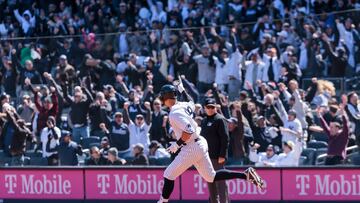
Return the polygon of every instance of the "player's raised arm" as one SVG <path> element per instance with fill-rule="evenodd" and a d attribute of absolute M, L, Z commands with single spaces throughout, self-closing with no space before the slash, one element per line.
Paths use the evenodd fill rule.
<path fill-rule="evenodd" d="M 181 76 L 178 76 L 178 80 L 174 81 L 174 85 L 176 88 L 180 93 L 185 102 L 193 102 L 194 104 L 194 100 L 186 90 L 185 90 Z"/>

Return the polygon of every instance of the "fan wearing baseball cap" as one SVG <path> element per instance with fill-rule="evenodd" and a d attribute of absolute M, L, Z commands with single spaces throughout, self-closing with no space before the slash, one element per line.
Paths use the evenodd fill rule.
<path fill-rule="evenodd" d="M 291 108 L 287 113 L 281 101 L 277 99 L 277 105 L 279 109 L 281 119 L 284 124 L 284 127 L 280 127 L 280 129 L 282 136 L 282 142 L 292 141 L 294 144 L 298 138 L 301 139 L 303 138 L 303 131 L 302 126 L 300 121 L 297 117 L 297 112 Z"/>
<path fill-rule="evenodd" d="M 268 163 L 268 166 L 282 167 L 287 166 L 298 166 L 302 150 L 302 142 L 298 138 L 295 142 L 289 141 L 283 143 L 283 153 L 279 154 L 277 158 L 276 162 L 272 163 Z"/>
<path fill-rule="evenodd" d="M 259 144 L 255 143 L 251 148 L 249 151 L 249 160 L 255 163 L 255 166 L 271 166 L 276 163 L 278 159 L 278 155 L 276 154 L 274 145 L 271 144 L 267 146 L 266 151 L 267 152 L 257 152 L 257 150 L 260 146 Z"/>

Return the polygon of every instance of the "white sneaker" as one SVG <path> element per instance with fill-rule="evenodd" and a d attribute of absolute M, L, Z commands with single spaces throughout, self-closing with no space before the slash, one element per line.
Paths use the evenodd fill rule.
<path fill-rule="evenodd" d="M 161 196 L 159 201 L 156 203 L 168 203 L 168 199 L 165 199 Z"/>

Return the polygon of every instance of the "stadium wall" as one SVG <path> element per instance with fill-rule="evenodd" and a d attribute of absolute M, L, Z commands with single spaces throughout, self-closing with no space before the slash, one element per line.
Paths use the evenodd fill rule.
<path fill-rule="evenodd" d="M 4 202 L 18 202 L 25 199 L 52 200 L 72 200 L 76 202 L 89 202 L 119 200 L 123 200 L 127 202 L 144 202 L 153 201 L 159 198 L 163 184 L 162 176 L 164 168 L 153 167 L 141 168 L 111 168 L 107 167 L 101 168 L 78 167 L 60 168 L 8 168 L 0 168 L 0 199 L 4 199 Z M 251 184 L 242 180 L 233 180 L 227 181 L 229 192 L 232 202 L 243 201 L 291 202 L 296 201 L 360 201 L 360 168 L 353 168 L 349 167 L 343 168 L 338 167 L 330 168 L 325 167 L 307 168 L 261 168 L 257 170 L 266 182 L 267 188 L 261 191 Z M 189 170 L 177 179 L 172 199 L 183 202 L 199 202 L 206 201 L 208 197 L 207 184 L 195 170 Z M 238 171 L 245 168 L 233 168 Z"/>

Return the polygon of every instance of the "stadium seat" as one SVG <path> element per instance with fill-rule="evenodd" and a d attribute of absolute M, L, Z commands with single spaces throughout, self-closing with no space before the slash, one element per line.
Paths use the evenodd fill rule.
<path fill-rule="evenodd" d="M 99 148 L 101 147 L 101 144 L 99 143 L 90 143 L 89 145 L 89 149 L 90 148 L 95 146 Z"/>
<path fill-rule="evenodd" d="M 100 144 L 100 139 L 99 137 L 91 136 L 90 137 L 82 139 L 80 143 L 82 144 L 80 145 L 84 148 L 82 149 L 88 149 L 90 148 L 92 144 Z"/>
<path fill-rule="evenodd" d="M 26 146 L 26 150 L 34 150 L 39 146 L 35 143 L 31 142 L 32 143 L 28 142 L 27 142 Z"/>
<path fill-rule="evenodd" d="M 156 165 L 156 163 L 157 159 L 152 157 L 150 158 L 149 159 L 149 165 Z"/>
<path fill-rule="evenodd" d="M 42 153 L 43 152 L 39 151 L 30 150 L 25 152 L 25 156 L 32 158 L 33 157 L 42 157 Z"/>
<path fill-rule="evenodd" d="M 30 165 L 30 157 L 25 156 L 24 159 L 24 163 L 23 164 L 24 166 L 29 165 Z"/>
<path fill-rule="evenodd" d="M 47 166 L 48 164 L 48 162 L 46 158 L 40 157 L 31 157 L 30 161 L 30 165 L 35 166 Z"/>
<path fill-rule="evenodd" d="M 7 166 L 5 165 L 10 166 L 11 164 L 11 157 L 5 157 L 3 154 L 0 159 L 0 166 Z"/>
<path fill-rule="evenodd" d="M 149 165 L 165 166 L 169 165 L 171 162 L 172 161 L 171 158 L 166 157 L 162 158 L 159 158 L 149 157 Z"/>
<path fill-rule="evenodd" d="M 300 156 L 299 162 L 299 166 L 306 165 L 308 164 L 306 164 L 307 162 L 307 157 L 305 156 Z"/>
<path fill-rule="evenodd" d="M 320 165 L 326 160 L 322 159 L 320 160 L 318 159 L 320 155 L 328 154 L 327 153 L 328 149 L 326 148 L 318 148 L 317 150 L 316 148 L 315 157 L 315 165 Z"/>
<path fill-rule="evenodd" d="M 310 148 L 318 149 L 321 148 L 327 148 L 328 146 L 328 144 L 326 142 L 322 141 L 315 141 L 314 140 L 310 141 L 308 144 L 307 142 L 307 147 Z"/>
<path fill-rule="evenodd" d="M 316 159 L 319 155 L 326 154 L 328 150 L 328 148 L 318 148 L 317 150 L 316 148 L 315 157 Z"/>
<path fill-rule="evenodd" d="M 132 158 L 133 157 L 132 152 L 118 152 L 118 157 L 121 158 L 126 159 L 126 161 L 129 157 Z"/>
<path fill-rule="evenodd" d="M 307 148 L 303 150 L 301 154 L 301 156 L 305 156 L 307 158 L 304 164 L 305 165 L 314 165 L 315 163 L 315 157 L 316 149 L 311 148 Z"/>
<path fill-rule="evenodd" d="M 8 157 L 4 157 L 3 160 L 0 161 L 0 165 L 3 166 L 7 165 L 8 166 L 25 166 L 30 165 L 30 157 L 25 156 L 23 157 L 23 161 L 20 165 L 20 159 L 18 158 Z"/>
<path fill-rule="evenodd" d="M 160 158 L 156 159 L 155 164 L 161 166 L 166 166 L 170 164 L 171 162 L 171 158 L 165 157 L 164 158 Z"/>
<path fill-rule="evenodd" d="M 13 157 L 10 157 L 6 156 L 3 150 L 0 150 L 0 166 L 11 166 L 13 161 L 12 158 Z M 29 160 L 31 159 L 27 156 L 24 157 L 24 161 L 23 165 L 29 165 Z"/>
<path fill-rule="evenodd" d="M 131 163 L 134 159 L 134 157 L 126 157 L 122 158 L 125 159 L 127 163 Z"/>
<path fill-rule="evenodd" d="M 356 165 L 360 165 L 360 154 L 355 154 L 357 155 L 353 155 L 351 158 L 351 164 Z"/>
<path fill-rule="evenodd" d="M 323 133 L 313 132 L 312 135 L 311 134 L 313 140 L 319 141 L 323 141 L 327 143 L 328 141 L 328 137 L 327 135 Z"/>
<path fill-rule="evenodd" d="M 0 150 L 0 159 L 3 159 L 1 158 L 5 156 L 5 155 L 3 150 Z"/>

